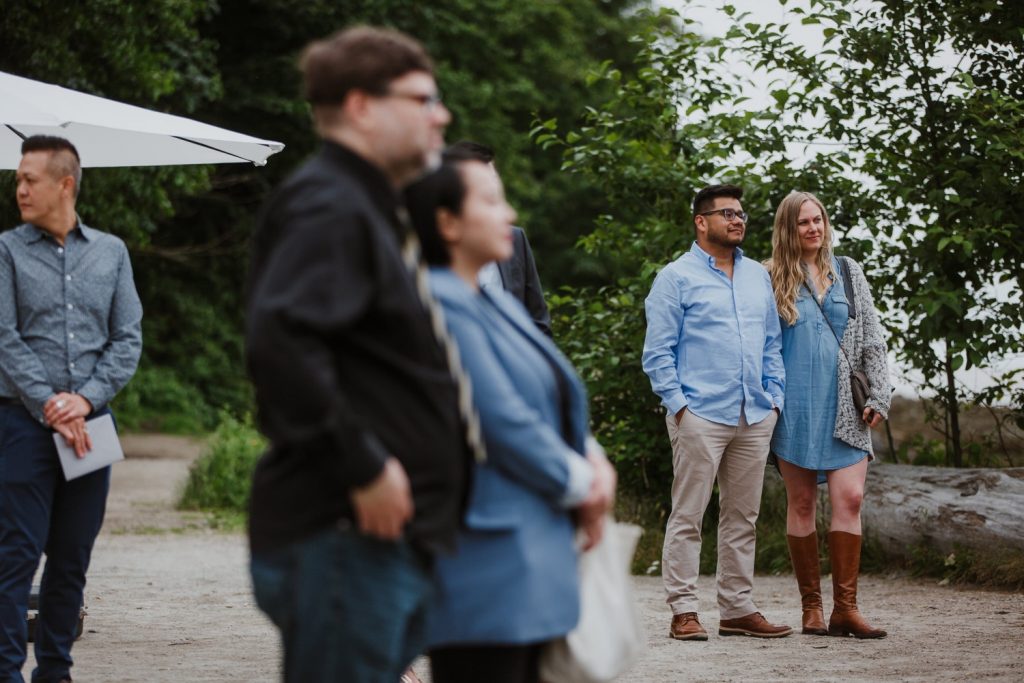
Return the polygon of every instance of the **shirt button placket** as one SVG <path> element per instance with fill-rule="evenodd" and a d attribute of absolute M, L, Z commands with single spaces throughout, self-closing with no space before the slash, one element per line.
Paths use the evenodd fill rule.
<path fill-rule="evenodd" d="M 736 280 L 738 276 L 736 265 L 734 264 L 733 278 L 729 282 L 732 293 L 734 315 L 736 322 L 737 336 L 739 345 L 740 363 L 740 377 L 741 393 L 743 398 L 740 407 L 740 420 L 742 420 L 746 405 L 749 401 L 746 378 L 746 361 L 744 349 L 744 344 L 743 327 L 740 308 L 740 304 L 737 294 Z"/>
<path fill-rule="evenodd" d="M 67 253 L 65 247 L 57 247 L 57 255 L 62 259 L 64 276 L 64 315 L 66 338 L 65 348 L 66 350 L 66 361 L 68 369 L 69 389 L 73 389 L 74 381 L 70 371 L 75 367 L 71 359 L 73 356 L 71 344 L 75 334 L 71 331 L 71 318 L 70 311 L 73 310 L 73 306 L 70 302 L 72 276 L 69 272 Z"/>

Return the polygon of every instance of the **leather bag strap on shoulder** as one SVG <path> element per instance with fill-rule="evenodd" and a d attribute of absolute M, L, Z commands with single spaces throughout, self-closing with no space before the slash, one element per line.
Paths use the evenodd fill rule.
<path fill-rule="evenodd" d="M 831 323 L 821 303 L 818 299 L 813 290 L 805 280 L 804 286 L 807 290 L 811 298 L 819 308 L 826 323 L 836 340 L 840 351 L 846 360 L 847 364 L 851 371 L 854 369 L 845 350 L 842 346 L 842 342 Z"/>

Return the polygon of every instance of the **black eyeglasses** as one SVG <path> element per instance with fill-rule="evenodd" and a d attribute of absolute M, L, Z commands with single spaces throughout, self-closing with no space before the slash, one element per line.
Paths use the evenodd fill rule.
<path fill-rule="evenodd" d="M 736 218 L 745 223 L 749 217 L 747 213 L 741 210 L 735 210 L 731 208 L 724 208 L 700 213 L 697 215 L 704 216 L 719 213 L 728 221 L 732 221 Z"/>
<path fill-rule="evenodd" d="M 394 92 L 388 91 L 379 96 L 384 97 L 390 97 L 409 100 L 417 102 L 424 108 L 429 111 L 436 109 L 442 102 L 440 94 L 436 93 L 430 94 L 421 94 Z"/>

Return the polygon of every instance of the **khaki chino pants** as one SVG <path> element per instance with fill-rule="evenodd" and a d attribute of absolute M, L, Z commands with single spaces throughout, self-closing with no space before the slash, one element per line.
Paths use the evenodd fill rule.
<path fill-rule="evenodd" d="M 701 543 L 701 525 L 717 476 L 720 496 L 720 517 L 718 531 L 717 587 L 720 619 L 738 618 L 758 611 L 751 598 L 754 566 L 756 533 L 755 526 L 760 506 L 764 473 L 771 437 L 778 417 L 775 411 L 759 423 L 749 426 L 742 415 L 738 426 L 723 425 L 706 420 L 686 409 L 677 427 L 675 415 L 667 415 L 666 420 L 673 451 L 672 511 L 668 520 L 662 560 L 662 574 L 668 602 L 674 614 L 698 611 L 697 584 Z"/>

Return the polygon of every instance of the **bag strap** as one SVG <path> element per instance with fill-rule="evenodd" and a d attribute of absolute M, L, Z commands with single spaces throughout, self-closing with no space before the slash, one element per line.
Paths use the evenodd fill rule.
<path fill-rule="evenodd" d="M 850 369 L 852 371 L 853 367 L 845 350 L 842 346 L 841 341 L 830 321 L 822 305 L 806 281 L 802 284 L 808 292 L 813 300 L 820 310 L 825 321 L 836 340 L 840 350 L 845 358 Z"/>
<path fill-rule="evenodd" d="M 856 319 L 857 315 L 856 299 L 855 297 L 852 279 L 849 275 L 848 257 L 838 257 L 841 278 L 843 279 L 845 295 L 848 301 L 849 309 L 849 318 Z"/>

